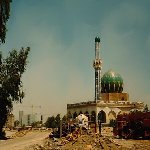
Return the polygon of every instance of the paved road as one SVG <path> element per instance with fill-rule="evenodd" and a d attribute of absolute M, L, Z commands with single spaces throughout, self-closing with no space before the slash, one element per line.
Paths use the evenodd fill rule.
<path fill-rule="evenodd" d="M 47 137 L 48 137 L 49 133 L 50 132 L 42 131 L 44 132 L 39 131 L 35 131 L 33 132 L 28 132 L 25 136 L 21 137 L 18 137 L 16 138 L 3 141 L 0 141 L 0 150 L 23 150 L 27 147 L 34 144 L 39 144 L 41 143 L 42 145 L 42 140 Z"/>

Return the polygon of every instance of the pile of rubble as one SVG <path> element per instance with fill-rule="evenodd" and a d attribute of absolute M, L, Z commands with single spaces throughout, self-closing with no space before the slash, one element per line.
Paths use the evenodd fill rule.
<path fill-rule="evenodd" d="M 28 130 L 21 130 L 16 132 L 10 136 L 8 137 L 11 138 L 21 137 L 27 134 Z"/>
<path fill-rule="evenodd" d="M 77 131 L 73 132 L 64 137 L 58 138 L 52 137 L 51 135 L 43 141 L 43 144 L 41 145 L 36 144 L 26 148 L 25 150 L 102 150 L 100 149 L 107 150 L 148 150 L 150 149 L 150 142 L 147 140 L 129 140 L 117 139 L 112 136 L 106 136 L 105 134 L 99 135 L 101 134 L 96 134 L 93 132 L 82 132 Z M 110 133 L 112 133 L 111 131 L 110 129 Z"/>
<path fill-rule="evenodd" d="M 61 150 L 101 150 L 99 149 L 110 150 L 129 150 L 117 144 L 113 143 L 112 143 L 111 139 L 107 137 L 103 137 L 98 134 L 93 133 L 83 134 L 76 133 L 72 134 L 72 133 L 65 137 L 59 138 L 47 138 L 43 143 L 43 145 L 40 145 L 36 144 L 29 147 L 25 150 L 50 150 L 54 149 Z"/>

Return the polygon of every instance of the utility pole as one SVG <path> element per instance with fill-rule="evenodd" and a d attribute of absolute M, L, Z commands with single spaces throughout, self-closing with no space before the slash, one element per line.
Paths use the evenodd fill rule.
<path fill-rule="evenodd" d="M 62 136 L 62 118 L 60 114 L 60 139 Z"/>

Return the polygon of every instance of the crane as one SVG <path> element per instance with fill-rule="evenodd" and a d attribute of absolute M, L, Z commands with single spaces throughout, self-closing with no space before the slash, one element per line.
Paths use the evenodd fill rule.
<path fill-rule="evenodd" d="M 34 107 L 35 108 L 40 108 L 41 110 L 41 105 L 22 105 L 19 107 L 30 107 L 32 111 L 32 116 L 33 114 Z"/>

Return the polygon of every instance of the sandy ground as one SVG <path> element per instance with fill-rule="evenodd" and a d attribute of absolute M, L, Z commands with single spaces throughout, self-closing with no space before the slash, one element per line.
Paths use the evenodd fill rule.
<path fill-rule="evenodd" d="M 103 132 L 101 137 L 99 134 L 91 133 L 83 133 L 82 135 L 78 135 L 78 137 L 71 139 L 67 137 L 59 138 L 48 138 L 50 132 L 46 131 L 42 131 L 44 132 L 38 131 L 30 131 L 25 134 L 21 134 L 24 136 L 19 137 L 15 137 L 12 139 L 7 140 L 3 141 L 1 139 L 0 144 L 0 150 L 49 150 L 56 150 L 54 149 L 61 150 L 102 150 L 100 149 L 107 150 L 150 150 L 150 140 L 130 140 L 120 139 L 114 138 L 112 132 Z M 10 136 L 15 132 L 11 133 L 6 134 Z"/>
<path fill-rule="evenodd" d="M 31 131 L 29 132 L 28 133 L 23 135 L 23 136 L 16 137 L 12 139 L 4 140 L 0 140 L 0 150 L 23 150 L 27 147 L 31 145 L 38 144 L 42 145 L 43 141 L 47 136 L 48 138 L 49 132 L 43 131 L 44 132 L 38 131 Z M 13 135 L 10 133 L 8 134 L 6 135 Z"/>
<path fill-rule="evenodd" d="M 98 135 L 100 134 L 91 133 L 85 134 L 80 135 L 76 138 L 71 139 L 67 137 L 64 137 L 60 139 L 58 138 L 49 138 L 45 139 L 43 144 L 41 145 L 35 144 L 31 146 L 29 146 L 27 150 L 56 150 L 54 149 L 61 150 L 150 150 L 150 140 L 130 140 L 118 139 L 113 136 L 112 132 L 109 132 L 107 135 L 106 132 L 103 132 L 102 136 Z"/>
<path fill-rule="evenodd" d="M 112 140 L 116 145 L 120 145 L 122 147 L 129 148 L 127 149 L 134 150 L 150 150 L 150 140 L 134 140 L 128 139 L 130 140 L 120 139 L 112 139 Z"/>

